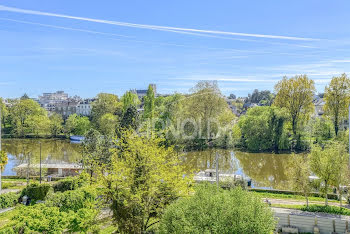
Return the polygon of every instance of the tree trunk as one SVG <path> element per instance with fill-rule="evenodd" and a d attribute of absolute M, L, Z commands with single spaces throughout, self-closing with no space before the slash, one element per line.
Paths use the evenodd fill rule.
<path fill-rule="evenodd" d="M 340 186 L 338 186 L 339 199 L 340 203 L 340 207 L 342 207 L 342 192 Z"/>
<path fill-rule="evenodd" d="M 309 207 L 309 203 L 307 194 L 305 194 L 306 204 L 307 209 Z"/>
<path fill-rule="evenodd" d="M 1 166 L 0 168 L 0 193 L 2 189 L 2 175 Z"/>
<path fill-rule="evenodd" d="M 325 206 L 328 206 L 328 183 L 326 179 L 325 184 Z"/>
<path fill-rule="evenodd" d="M 335 118 L 334 125 L 335 131 L 335 135 L 338 136 L 339 126 L 338 127 L 339 123 L 338 125 L 338 120 L 339 119 Z"/>

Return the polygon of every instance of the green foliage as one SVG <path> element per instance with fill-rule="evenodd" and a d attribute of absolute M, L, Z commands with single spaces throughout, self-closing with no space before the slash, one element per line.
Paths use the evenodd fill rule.
<path fill-rule="evenodd" d="M 305 120 L 308 120 L 311 114 L 314 110 L 314 106 L 312 102 L 314 93 L 316 90 L 314 85 L 314 81 L 309 79 L 306 75 L 298 75 L 291 78 L 285 77 L 275 85 L 275 90 L 276 96 L 274 101 L 274 105 L 278 107 L 285 108 L 290 118 L 292 127 L 292 131 L 295 136 L 300 134 L 301 127 Z"/>
<path fill-rule="evenodd" d="M 134 106 L 129 106 L 123 114 L 123 116 L 121 122 L 121 128 L 128 129 L 135 129 L 136 131 L 138 118 L 138 113 L 136 107 Z"/>
<path fill-rule="evenodd" d="M 34 127 L 30 124 L 33 123 L 33 119 L 43 118 L 47 117 L 47 113 L 45 109 L 41 108 L 39 104 L 33 100 L 29 99 L 19 99 L 21 100 L 12 101 L 11 105 L 9 109 L 9 113 L 8 120 L 12 128 L 12 133 L 16 135 L 21 137 L 25 136 L 25 133 L 30 131 L 30 130 Z M 39 122 L 40 128 L 43 127 Z"/>
<path fill-rule="evenodd" d="M 160 225 L 160 233 L 250 233 L 253 229 L 255 233 L 272 233 L 275 228 L 275 222 L 273 214 L 270 208 L 259 199 L 261 198 L 239 188 L 228 190 L 217 189 L 214 185 L 205 185 L 198 188 L 194 196 L 180 199 L 168 207 L 162 217 Z"/>
<path fill-rule="evenodd" d="M 121 113 L 122 109 L 122 103 L 119 102 L 118 96 L 117 96 L 113 94 L 105 93 L 102 93 L 98 94 L 96 99 L 92 104 L 92 119 L 94 124 L 98 129 L 100 126 L 98 122 L 100 118 L 104 115 L 108 113 L 110 114 L 117 115 Z"/>
<path fill-rule="evenodd" d="M 246 102 L 250 103 L 254 103 L 259 104 L 263 106 L 270 106 L 274 97 L 272 93 L 268 90 L 259 91 L 258 89 L 255 89 L 252 94 L 248 94 L 248 98 L 247 98 Z"/>
<path fill-rule="evenodd" d="M 113 136 L 116 134 L 116 130 L 119 123 L 118 118 L 119 117 L 110 113 L 108 113 L 101 116 L 101 117 L 98 121 L 99 129 L 102 134 L 106 136 Z"/>
<path fill-rule="evenodd" d="M 60 180 L 53 185 L 54 192 L 64 192 L 70 190 L 74 190 L 82 187 L 89 184 L 89 175 L 85 173 L 81 173 L 78 177 L 70 177 Z"/>
<path fill-rule="evenodd" d="M 277 151 L 282 150 L 287 148 L 287 138 L 285 130 L 285 122 L 287 118 L 285 110 L 274 107 L 254 107 L 249 109 L 246 116 L 241 117 L 239 122 L 240 132 L 241 130 L 242 140 L 243 146 L 247 149 L 251 151 L 261 151 L 272 150 Z"/>
<path fill-rule="evenodd" d="M 326 141 L 331 140 L 335 135 L 334 127 L 332 122 L 323 118 L 316 118 L 313 123 L 313 135 L 316 139 L 316 142 L 321 144 L 325 142 Z"/>
<path fill-rule="evenodd" d="M 68 213 L 60 212 L 57 207 L 47 207 L 43 204 L 39 204 L 32 206 L 21 206 L 17 207 L 18 211 L 14 217 L 13 215 L 12 221 L 7 225 L 12 227 L 14 232 L 17 233 L 62 233 L 68 224 L 69 220 L 68 219 Z"/>
<path fill-rule="evenodd" d="M 149 85 L 146 96 L 144 98 L 144 107 L 143 118 L 146 119 L 152 119 L 154 118 L 155 106 L 155 94 L 152 85 Z"/>
<path fill-rule="evenodd" d="M 347 169 L 345 167 L 348 163 L 347 153 L 345 150 L 345 146 L 341 144 L 336 142 L 331 142 L 333 143 L 328 144 L 323 148 L 317 145 L 314 145 L 311 151 L 310 158 L 310 167 L 313 172 L 324 182 L 324 189 L 326 196 L 325 204 L 328 205 L 328 198 L 327 194 L 329 185 L 337 185 L 342 182 L 347 173 L 343 171 Z"/>
<path fill-rule="evenodd" d="M 96 218 L 98 214 L 98 210 L 92 209 L 82 208 L 77 211 L 74 215 L 70 217 L 69 222 L 68 229 L 72 232 L 93 233 L 98 232 L 98 228 L 96 224 Z"/>
<path fill-rule="evenodd" d="M 344 208 L 345 207 L 331 206 L 326 206 L 318 205 L 314 204 L 316 205 L 311 205 L 308 207 L 304 206 L 300 209 L 304 211 L 315 212 L 319 212 L 328 213 L 332 214 L 345 215 L 349 216 L 350 214 L 350 209 Z"/>
<path fill-rule="evenodd" d="M 63 192 L 64 193 L 59 192 L 52 194 L 49 195 L 45 204 L 50 207 L 57 207 L 62 211 L 66 212 L 70 211 L 74 211 L 75 212 L 83 208 L 87 208 L 91 209 L 95 208 L 96 203 L 97 193 L 96 189 L 92 187 L 83 187 L 85 188 L 80 188 L 75 190 L 71 190 Z"/>
<path fill-rule="evenodd" d="M 37 204 L 33 206 L 25 206 L 21 205 L 16 208 L 15 213 L 11 219 L 4 227 L 0 228 L 0 233 L 44 233 L 51 234 L 69 232 L 81 232 L 85 233 L 97 231 L 96 223 L 96 219 L 98 212 L 98 210 L 83 208 L 74 213 L 73 211 L 65 212 L 60 211 L 58 207 L 49 207 L 42 204 Z"/>
<path fill-rule="evenodd" d="M 36 182 L 29 184 L 27 187 L 22 190 L 20 197 L 22 197 L 25 195 L 27 196 L 34 201 L 40 200 L 44 200 L 49 191 L 51 187 L 49 184 L 40 184 Z"/>
<path fill-rule="evenodd" d="M 137 94 L 134 93 L 130 91 L 128 91 L 122 96 L 121 101 L 123 104 L 123 112 L 125 113 L 127 109 L 131 107 L 135 107 L 135 108 L 140 104 L 140 100 L 138 98 Z"/>
<path fill-rule="evenodd" d="M 325 89 L 325 93 L 324 97 L 325 103 L 324 107 L 325 113 L 328 116 L 333 120 L 335 134 L 338 135 L 339 128 L 340 122 L 348 116 L 348 109 L 350 98 L 350 80 L 345 73 L 338 77 L 333 77 L 329 85 Z"/>
<path fill-rule="evenodd" d="M 8 157 L 6 152 L 2 150 L 0 152 L 0 174 L 1 176 L 1 171 L 3 170 L 8 161 Z"/>
<path fill-rule="evenodd" d="M 76 114 L 74 114 L 69 116 L 66 122 L 66 131 L 68 134 L 79 135 L 83 135 L 89 130 L 91 126 L 88 117 L 84 116 L 79 116 Z"/>
<path fill-rule="evenodd" d="M 62 116 L 56 113 L 54 113 L 49 116 L 50 122 L 50 131 L 52 136 L 56 137 L 60 134 L 62 133 L 63 129 L 63 121 Z"/>
<path fill-rule="evenodd" d="M 100 173 L 100 179 L 103 184 L 105 193 L 107 200 L 111 202 L 111 209 L 113 212 L 113 216 L 118 226 L 120 232 L 136 233 L 145 232 L 161 214 L 166 205 L 181 195 L 187 194 L 189 179 L 181 177 L 185 172 L 183 166 L 180 165 L 180 161 L 178 155 L 171 147 L 167 148 L 161 146 L 164 139 L 153 137 L 140 136 L 130 131 L 125 131 L 115 142 L 115 151 L 112 157 L 111 168 L 103 168 L 106 173 Z"/>
<path fill-rule="evenodd" d="M 17 203 L 19 198 L 19 194 L 12 192 L 8 193 L 0 194 L 0 209 L 9 208 L 7 207 L 12 207 Z"/>
<path fill-rule="evenodd" d="M 25 121 L 25 133 L 28 134 L 34 134 L 36 137 L 48 135 L 50 134 L 50 120 L 46 113 L 41 115 L 30 115 Z"/>

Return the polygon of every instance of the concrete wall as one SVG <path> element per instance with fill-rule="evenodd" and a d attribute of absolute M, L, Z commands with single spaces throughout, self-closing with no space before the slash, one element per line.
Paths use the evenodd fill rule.
<path fill-rule="evenodd" d="M 334 233 L 332 232 L 341 233 L 345 233 L 349 229 L 347 228 L 350 222 L 350 217 L 346 216 L 326 214 L 320 214 L 287 209 L 273 208 L 275 216 L 278 221 L 278 228 L 282 228 L 284 226 L 290 226 L 297 227 L 299 232 L 304 233 L 313 233 L 315 224 L 317 224 L 318 230 L 319 228 L 320 233 Z"/>

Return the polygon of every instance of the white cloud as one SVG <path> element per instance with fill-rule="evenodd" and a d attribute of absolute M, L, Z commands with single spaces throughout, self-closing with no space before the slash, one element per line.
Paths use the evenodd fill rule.
<path fill-rule="evenodd" d="M 12 7 L 8 7 L 0 4 L 0 11 L 4 11 L 35 15 L 38 15 L 54 17 L 71 19 L 91 22 L 107 24 L 126 27 L 129 27 L 145 29 L 163 31 L 168 31 L 176 33 L 183 32 L 202 33 L 206 34 L 221 35 L 237 36 L 246 37 L 262 38 L 277 39 L 287 40 L 304 41 L 316 41 L 321 39 L 301 37 L 296 37 L 276 35 L 261 34 L 245 33 L 234 32 L 211 30 L 207 30 L 188 28 L 172 27 L 166 26 L 162 26 L 143 24 L 137 24 L 124 22 L 96 19 L 84 17 L 80 17 L 61 14 L 57 14 L 53 13 L 39 11 L 23 9 Z"/>

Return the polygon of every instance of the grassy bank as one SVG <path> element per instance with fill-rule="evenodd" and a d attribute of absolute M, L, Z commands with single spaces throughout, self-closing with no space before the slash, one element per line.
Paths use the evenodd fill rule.
<path fill-rule="evenodd" d="M 328 206 L 320 205 L 312 204 L 314 205 L 309 205 L 309 207 L 306 207 L 306 205 L 298 205 L 278 204 L 272 204 L 272 207 L 284 208 L 293 209 L 311 212 L 325 213 L 332 214 L 341 215 L 345 215 L 350 216 L 350 209 L 342 207 L 335 206 L 329 205 Z"/>

